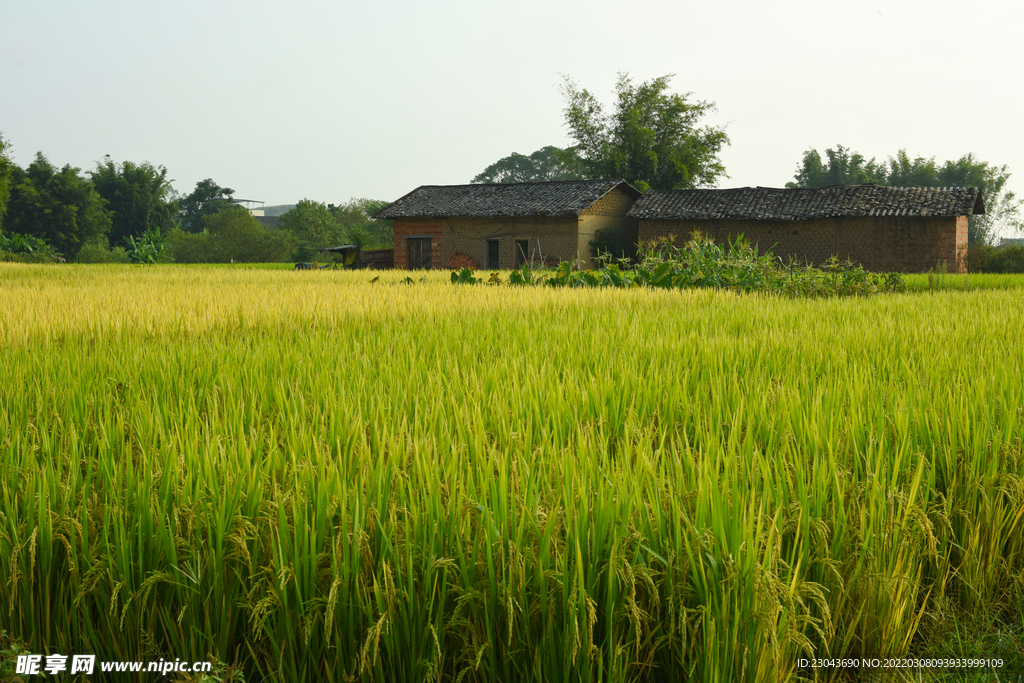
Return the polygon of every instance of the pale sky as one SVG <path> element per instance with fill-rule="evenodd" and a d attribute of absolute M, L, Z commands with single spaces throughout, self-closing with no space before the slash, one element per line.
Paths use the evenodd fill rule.
<path fill-rule="evenodd" d="M 729 176 L 719 187 L 782 186 L 791 179 L 805 149 L 845 146 L 881 161 L 903 148 L 914 156 L 955 159 L 969 152 L 990 163 L 1010 165 L 1012 190 L 1024 195 L 1024 48 L 1024 4 L 1017 2 L 869 1 L 694 2 L 358 2 L 180 0 L 176 2 L 4 0 L 0 18 L 0 129 L 22 167 L 40 150 L 55 164 L 91 169 L 104 157 L 166 166 L 178 192 L 188 193 L 205 177 L 235 190 L 235 196 L 279 205 L 305 198 L 338 204 L 354 197 L 393 200 L 422 184 L 466 184 L 489 164 L 514 152 L 528 154 L 545 145 L 568 146 L 559 73 L 567 74 L 610 107 L 617 71 L 627 71 L 636 82 L 673 73 L 672 90 L 718 104 L 708 123 L 725 126 L 732 143 L 721 156 Z"/>

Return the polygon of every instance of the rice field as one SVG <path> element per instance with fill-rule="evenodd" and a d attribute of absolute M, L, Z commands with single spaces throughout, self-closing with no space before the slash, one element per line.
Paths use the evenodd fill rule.
<path fill-rule="evenodd" d="M 36 653 L 94 653 L 101 659 L 214 660 L 220 681 L 828 681 L 833 673 L 799 666 L 801 657 L 1001 656 L 1009 667 L 976 680 L 1009 680 L 1012 665 L 1024 669 L 1024 279 L 948 279 L 927 291 L 844 300 L 794 300 L 711 291 L 583 290 L 450 285 L 446 271 L 403 285 L 404 273 L 300 272 L 229 267 L 0 266 L 0 651 L 14 644 Z M 918 680 L 929 672 L 892 671 L 890 680 Z"/>

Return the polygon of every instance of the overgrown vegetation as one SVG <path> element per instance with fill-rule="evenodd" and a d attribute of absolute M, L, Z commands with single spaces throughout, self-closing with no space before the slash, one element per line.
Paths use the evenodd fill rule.
<path fill-rule="evenodd" d="M 532 270 L 526 265 L 510 274 L 509 285 L 545 285 L 557 287 L 645 287 L 669 289 L 706 288 L 745 292 L 761 292 L 790 297 L 866 296 L 879 292 L 900 292 L 906 290 L 905 280 L 899 273 L 871 273 L 861 267 L 832 258 L 820 267 L 784 264 L 769 252 L 762 254 L 740 235 L 723 247 L 698 232 L 682 247 L 675 246 L 671 237 L 638 244 L 638 263 L 634 266 L 629 258 L 613 259 L 609 253 L 600 259 L 600 267 L 595 270 L 577 270 L 567 261 L 550 271 Z M 478 284 L 484 280 L 474 276 L 471 270 L 464 268 L 451 274 L 451 282 L 459 284 Z M 489 283 L 501 282 L 493 275 Z"/>
<path fill-rule="evenodd" d="M 2 132 L 0 132 L 0 234 L 2 234 L 3 223 L 7 208 L 7 201 L 9 196 L 12 179 L 13 169 L 15 165 L 10 157 L 10 143 L 3 138 Z"/>
<path fill-rule="evenodd" d="M 246 211 L 227 211 L 206 216 L 202 222 L 203 229 L 199 232 L 189 232 L 173 229 L 167 239 L 167 249 L 169 260 L 178 263 L 268 263 L 288 260 L 297 241 L 296 237 L 288 231 L 271 229 L 264 226 Z"/>
<path fill-rule="evenodd" d="M 972 273 L 1024 273 L 1024 246 L 1020 245 L 997 247 L 987 244 L 971 244 L 967 251 L 968 271 Z"/>
<path fill-rule="evenodd" d="M 393 221 L 373 219 L 372 215 L 389 202 L 356 198 L 337 206 L 304 200 L 281 215 L 278 227 L 261 226 L 233 197 L 235 191 L 208 178 L 197 183 L 194 191 L 180 196 L 173 188 L 166 168 L 148 163 L 116 162 L 108 155 L 85 175 L 68 165 L 58 169 L 41 153 L 23 170 L 10 160 L 10 144 L 0 134 L 0 221 L 16 247 L 1 250 L 0 259 L 11 261 L 43 261 L 64 258 L 83 263 L 156 263 L 171 260 L 186 263 L 311 261 L 321 255 L 321 249 L 353 242 L 365 249 L 390 248 L 393 242 Z M 52 259 L 38 247 L 44 243 L 52 248 Z M 20 238 L 30 238 L 44 242 L 23 244 Z"/>
<path fill-rule="evenodd" d="M 124 239 L 127 245 L 126 253 L 131 263 L 147 265 L 153 265 L 164 260 L 162 257 L 166 249 L 163 234 L 157 229 L 153 229 L 138 237 L 130 235 Z"/>
<path fill-rule="evenodd" d="M 606 255 L 618 260 L 624 259 L 630 263 L 635 263 L 638 256 L 637 245 L 626 230 L 618 226 L 606 226 L 596 230 L 594 238 L 589 243 L 592 258 L 598 259 Z"/>
<path fill-rule="evenodd" d="M 69 260 L 74 258 L 83 244 L 108 234 L 111 228 L 111 217 L 105 201 L 89 180 L 80 175 L 80 169 L 66 165 L 58 169 L 41 153 L 37 153 L 34 161 L 25 168 L 13 167 L 12 182 L 4 224 L 4 231 L 46 239 L 63 256 Z"/>
<path fill-rule="evenodd" d="M 393 221 L 373 218 L 374 213 L 385 206 L 387 202 L 364 199 L 354 199 L 347 203 L 336 206 L 304 199 L 298 203 L 294 209 L 282 215 L 280 219 L 279 228 L 292 234 L 297 239 L 290 258 L 296 261 L 311 261 L 319 254 L 321 249 L 346 244 L 356 244 L 365 249 L 393 247 Z"/>
<path fill-rule="evenodd" d="M 76 259 L 77 263 L 89 264 L 104 263 L 130 263 L 131 261 L 126 250 L 123 246 L 119 246 L 111 247 L 106 237 L 99 237 L 85 244 L 80 251 Z"/>
<path fill-rule="evenodd" d="M 63 261 L 62 255 L 58 253 L 50 242 L 44 238 L 28 235 L 13 233 L 6 235 L 0 232 L 0 261 L 9 262 L 40 263 L 48 263 Z"/>

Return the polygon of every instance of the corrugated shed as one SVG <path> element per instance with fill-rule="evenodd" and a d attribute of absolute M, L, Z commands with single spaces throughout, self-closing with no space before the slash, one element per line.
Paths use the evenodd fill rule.
<path fill-rule="evenodd" d="M 960 216 L 984 213 L 984 207 L 978 188 L 913 188 L 855 185 L 808 189 L 749 188 L 663 191 L 649 190 L 633 206 L 626 216 L 641 219 L 695 220 L 712 220 L 717 219 L 795 221 L 832 217 L 882 216 Z"/>
<path fill-rule="evenodd" d="M 427 218 L 436 217 L 567 216 L 577 215 L 618 186 L 636 198 L 641 194 L 625 181 L 614 179 L 597 180 L 504 184 L 478 184 L 447 186 L 421 186 L 376 213 L 375 218 L 393 219 L 407 217 Z"/>

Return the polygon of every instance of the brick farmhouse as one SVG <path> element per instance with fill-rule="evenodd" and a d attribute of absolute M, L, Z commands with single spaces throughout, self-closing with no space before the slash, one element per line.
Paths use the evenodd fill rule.
<path fill-rule="evenodd" d="M 530 260 L 535 263 L 582 260 L 584 267 L 592 267 L 589 243 L 598 229 L 611 226 L 626 229 L 636 224 L 624 217 L 641 193 L 623 180 L 586 180 L 507 184 L 480 184 L 449 186 L 422 186 L 376 213 L 374 218 L 394 219 L 394 267 L 403 269 L 472 268 L 510 269 Z"/>
<path fill-rule="evenodd" d="M 474 267 L 509 269 L 526 262 L 546 262 L 579 259 L 585 267 L 592 267 L 589 242 L 600 227 L 618 227 L 631 239 L 644 241 L 667 236 L 682 244 L 697 230 L 721 243 L 742 234 L 763 252 L 769 251 L 786 261 L 820 264 L 833 255 L 876 271 L 922 272 L 944 262 L 951 272 L 966 272 L 967 217 L 985 212 L 978 188 L 906 188 L 866 185 L 803 189 L 749 188 L 663 191 L 651 190 L 642 195 L 624 180 L 606 179 L 493 185 L 422 186 L 378 212 L 375 217 L 394 220 L 395 267 L 409 269 Z"/>
<path fill-rule="evenodd" d="M 966 257 L 968 216 L 985 213 L 978 188 L 912 188 L 857 185 L 807 189 L 754 188 L 648 191 L 632 207 L 626 216 L 637 221 L 638 237 L 641 241 L 674 236 L 676 243 L 687 240 L 694 231 L 700 231 L 720 244 L 742 233 L 752 243 L 756 243 L 761 252 L 769 251 L 786 261 L 820 264 L 834 255 L 874 271 L 922 272 L 944 262 L 951 272 L 966 272 Z"/>

